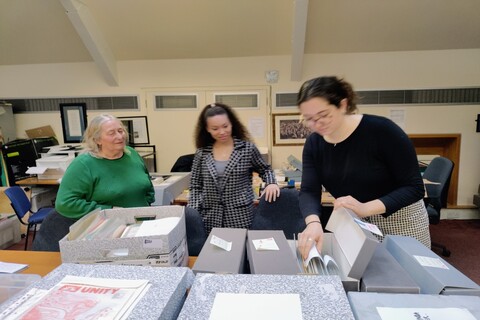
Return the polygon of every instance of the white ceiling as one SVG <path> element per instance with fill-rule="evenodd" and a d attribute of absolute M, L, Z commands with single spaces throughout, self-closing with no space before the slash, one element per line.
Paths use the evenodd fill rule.
<path fill-rule="evenodd" d="M 123 60 L 180 59 L 286 55 L 292 55 L 292 65 L 302 61 L 303 54 L 459 49 L 480 48 L 480 0 L 474 0 L 297 0 L 82 0 L 0 0 L 0 65 L 79 62 L 94 61 L 99 65 L 113 63 Z M 80 13 L 78 22 L 73 24 L 65 10 L 73 4 Z M 302 13 L 302 5 L 306 8 L 306 31 L 301 30 L 305 23 Z M 85 28 L 78 33 L 74 27 Z"/>

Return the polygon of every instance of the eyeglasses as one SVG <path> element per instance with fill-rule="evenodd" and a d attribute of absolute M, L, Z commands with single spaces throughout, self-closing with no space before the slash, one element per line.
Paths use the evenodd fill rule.
<path fill-rule="evenodd" d="M 318 114 L 312 117 L 307 118 L 302 116 L 301 122 L 306 126 L 313 126 L 317 124 L 319 122 L 325 122 L 330 116 L 330 112 L 319 115 L 320 114 Z"/>

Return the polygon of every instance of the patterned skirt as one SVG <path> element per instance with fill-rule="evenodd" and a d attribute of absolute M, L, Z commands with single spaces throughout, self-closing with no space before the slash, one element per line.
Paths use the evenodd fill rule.
<path fill-rule="evenodd" d="M 366 218 L 365 221 L 377 225 L 384 235 L 396 235 L 409 236 L 415 238 L 429 248 L 431 247 L 431 242 L 429 228 L 429 223 L 428 214 L 423 200 L 421 200 L 401 209 L 387 217 L 383 217 L 382 215 L 377 215 Z M 376 235 L 381 242 L 384 238 Z"/>

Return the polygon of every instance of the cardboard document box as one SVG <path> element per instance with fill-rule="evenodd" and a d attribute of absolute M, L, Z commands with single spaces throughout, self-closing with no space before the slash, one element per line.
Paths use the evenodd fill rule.
<path fill-rule="evenodd" d="M 231 275 L 207 274 L 198 273 L 183 307 L 177 319 L 184 320 L 199 320 L 210 319 L 212 309 L 217 306 L 215 302 L 218 294 L 226 293 L 233 294 L 231 302 L 237 307 L 249 311 L 253 310 L 253 306 L 240 304 L 241 298 L 255 295 L 257 299 L 267 295 L 282 295 L 289 294 L 298 295 L 301 303 L 301 315 L 303 320 L 331 319 L 346 320 L 353 320 L 354 318 L 341 282 L 338 276 L 324 276 L 320 277 L 299 275 L 245 275 L 241 274 Z M 271 304 L 258 306 L 263 310 L 270 310 Z M 233 318 L 231 314 L 224 319 Z M 236 314 L 236 320 L 242 315 Z M 285 315 L 277 319 L 286 319 Z M 265 316 L 261 319 L 272 319 Z M 278 303 L 273 307 L 280 307 Z M 290 305 L 281 305 L 286 308 Z M 238 310 L 230 311 L 232 313 Z"/>
<path fill-rule="evenodd" d="M 176 319 L 185 300 L 187 289 L 191 288 L 194 278 L 193 273 L 187 268 L 182 267 L 178 268 L 161 268 L 130 266 L 104 265 L 93 265 L 73 264 L 67 263 L 60 266 L 22 292 L 25 293 L 32 288 L 36 289 L 47 290 L 53 287 L 63 279 L 66 275 L 70 275 L 95 278 L 122 279 L 129 279 L 148 280 L 151 285 L 138 303 L 133 309 L 127 319 Z M 21 305 L 24 301 L 25 296 L 19 293 L 15 297 L 0 305 L 0 318 L 3 319 L 2 313 L 11 307 Z"/>
<path fill-rule="evenodd" d="M 420 293 L 425 294 L 466 295 L 473 295 L 480 296 L 480 287 L 474 282 L 458 270 L 414 238 L 404 236 L 386 235 L 384 242 L 387 249 L 410 275 L 417 283 L 420 287 Z"/>
<path fill-rule="evenodd" d="M 381 293 L 355 292 L 349 292 L 348 297 L 351 307 L 356 319 L 381 320 L 385 319 L 380 316 L 378 308 L 390 308 L 396 315 L 398 319 L 459 319 L 459 316 L 448 317 L 442 308 L 452 308 L 463 314 L 466 310 L 477 319 L 480 319 L 480 298 L 472 296 L 450 296 L 419 294 L 403 294 Z M 409 317 L 403 317 L 399 314 L 406 309 L 410 310 Z M 429 312 L 440 312 L 445 317 L 433 317 Z M 414 312 L 418 313 L 418 316 L 413 315 Z"/>
<path fill-rule="evenodd" d="M 239 274 L 244 273 L 245 263 L 245 245 L 247 233 L 247 229 L 223 228 L 213 228 L 208 237 L 192 269 L 195 274 L 200 272 L 205 273 Z M 218 246 L 211 243 L 214 237 L 220 238 L 220 239 L 231 243 L 231 250 L 229 251 L 225 250 Z"/>
<path fill-rule="evenodd" d="M 144 260 L 145 264 L 168 266 L 186 266 L 188 262 L 188 250 L 186 246 L 186 233 L 184 207 L 180 206 L 161 206 L 157 207 L 121 208 L 94 211 L 83 217 L 70 227 L 70 233 L 59 241 L 62 262 L 73 262 L 84 263 Z M 136 220 L 143 217 L 158 219 L 170 217 L 179 217 L 179 221 L 167 234 L 108 239 L 75 239 L 77 235 L 87 228 L 97 216 L 108 218 L 116 217 L 122 220 L 126 225 L 135 224 Z M 149 263 L 148 259 L 154 259 L 153 263 Z"/>
<path fill-rule="evenodd" d="M 340 270 L 340 275 L 346 291 L 360 291 L 360 280 L 376 249 L 379 243 L 377 239 L 369 230 L 364 228 L 364 224 L 349 210 L 341 207 L 340 209 L 334 210 L 327 224 L 326 229 L 332 233 L 325 233 L 322 248 L 322 254 L 326 254 L 333 257 Z"/>
<path fill-rule="evenodd" d="M 249 263 L 251 274 L 278 274 L 289 275 L 301 273 L 301 269 L 297 262 L 297 259 L 288 242 L 282 230 L 249 230 L 247 236 L 247 256 Z M 279 250 L 258 250 L 255 248 L 254 241 L 273 238 Z"/>
<path fill-rule="evenodd" d="M 368 292 L 393 293 L 409 293 L 416 294 L 420 293 L 420 288 L 417 284 L 391 254 L 387 250 L 382 242 L 377 248 L 361 279 L 361 291 Z"/>

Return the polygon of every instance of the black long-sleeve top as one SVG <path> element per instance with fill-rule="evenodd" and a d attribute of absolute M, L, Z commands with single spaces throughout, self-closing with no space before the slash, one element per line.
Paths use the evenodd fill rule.
<path fill-rule="evenodd" d="M 385 217 L 423 198 L 424 194 L 424 187 L 414 146 L 405 132 L 389 119 L 383 117 L 371 115 L 363 115 L 360 124 L 347 139 L 335 145 L 325 141 L 323 137 L 316 133 L 312 133 L 307 139 L 303 151 L 303 168 L 300 198 L 300 207 L 304 217 L 313 214 L 321 215 L 321 207 L 320 198 L 322 185 L 336 198 L 350 195 L 362 203 L 377 199 L 383 202 L 386 208 Z"/>

